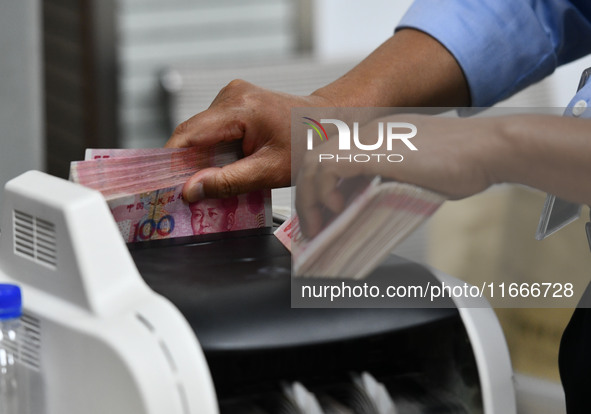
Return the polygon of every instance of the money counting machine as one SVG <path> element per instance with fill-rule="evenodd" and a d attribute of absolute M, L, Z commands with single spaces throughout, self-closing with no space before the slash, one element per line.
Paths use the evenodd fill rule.
<path fill-rule="evenodd" d="M 271 233 L 240 233 L 217 240 L 193 240 L 184 244 L 126 246 L 100 193 L 39 172 L 30 171 L 6 183 L 0 235 L 0 281 L 18 283 L 23 289 L 24 315 L 18 363 L 22 413 L 63 414 L 85 414 L 346 413 L 462 413 L 515 414 L 515 399 L 509 355 L 498 322 L 486 303 L 477 308 L 453 307 L 445 309 L 304 309 L 290 308 L 290 255 Z M 395 277 L 397 272 L 415 269 L 451 284 L 455 279 L 400 260 L 381 266 Z"/>

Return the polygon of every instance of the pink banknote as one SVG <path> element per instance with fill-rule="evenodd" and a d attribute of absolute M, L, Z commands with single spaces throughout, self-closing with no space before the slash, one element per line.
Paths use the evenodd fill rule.
<path fill-rule="evenodd" d="M 144 193 L 139 193 L 107 201 L 109 206 L 122 235 L 126 242 L 132 242 L 242 230 L 255 228 L 270 227 L 272 223 L 271 202 L 271 190 L 263 190 L 224 199 L 208 199 L 193 203 L 188 203 L 183 200 L 182 193 L 182 185 Z"/>
<path fill-rule="evenodd" d="M 71 162 L 70 171 L 70 180 L 100 191 L 108 200 L 126 195 L 166 188 L 182 184 L 199 170 L 210 167 L 219 167 L 234 162 L 239 159 L 241 154 L 240 142 L 221 143 L 212 147 L 202 148 L 164 149 L 160 148 L 150 149 L 87 149 L 86 154 L 88 160 Z"/>
<path fill-rule="evenodd" d="M 188 204 L 182 197 L 183 185 L 191 175 L 203 168 L 223 166 L 235 161 L 241 157 L 241 143 L 236 141 L 205 148 L 161 149 L 88 149 L 85 155 L 86 161 L 71 162 L 70 179 L 75 182 L 100 191 L 106 200 L 126 242 L 134 242 L 266 227 L 272 226 L 271 199 L 271 190 L 264 190 L 225 199 L 210 199 Z"/>
<path fill-rule="evenodd" d="M 85 151 L 84 161 L 90 160 L 127 157 L 144 156 L 150 156 L 169 153 L 172 152 L 182 152 L 186 150 L 185 148 L 167 149 L 169 148 L 151 148 L 129 149 L 96 149 L 90 148 Z"/>
<path fill-rule="evenodd" d="M 278 228 L 276 230 L 274 234 L 283 245 L 291 252 L 292 250 L 292 243 L 297 244 L 303 240 L 303 236 L 300 229 L 299 220 L 297 213 L 287 220 Z"/>
<path fill-rule="evenodd" d="M 295 215 L 278 228 L 275 232 L 276 237 L 292 252 L 293 274 L 304 276 L 362 278 L 366 276 L 391 252 L 393 248 L 436 211 L 446 198 L 438 194 L 415 186 L 389 181 L 382 181 L 379 176 L 368 182 L 365 178 L 350 186 L 346 183 L 343 188 L 349 192 L 345 209 L 339 214 L 332 217 L 314 238 L 306 239 L 301 232 L 299 217 Z"/>

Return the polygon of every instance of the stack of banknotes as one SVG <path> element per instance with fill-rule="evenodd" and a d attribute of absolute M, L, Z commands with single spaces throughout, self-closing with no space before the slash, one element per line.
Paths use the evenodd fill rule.
<path fill-rule="evenodd" d="M 194 148 L 174 149 L 87 149 L 84 161 L 71 162 L 70 180 L 101 192 L 105 198 L 125 241 L 132 242 L 268 227 L 272 226 L 271 199 L 271 190 L 263 190 L 225 199 L 209 199 L 189 204 L 183 199 L 182 188 L 187 179 L 203 168 L 220 167 L 235 161 L 242 156 L 239 142 L 221 144 L 206 150 Z"/>
<path fill-rule="evenodd" d="M 306 239 L 300 229 L 298 216 L 294 215 L 275 231 L 275 235 L 292 252 L 294 276 L 327 277 L 336 277 L 360 279 L 368 275 L 399 243 L 438 209 L 445 199 L 442 195 L 416 186 L 395 182 L 382 181 L 381 177 L 376 177 L 371 180 L 354 186 L 349 192 L 345 209 L 331 221 L 312 239 Z"/>

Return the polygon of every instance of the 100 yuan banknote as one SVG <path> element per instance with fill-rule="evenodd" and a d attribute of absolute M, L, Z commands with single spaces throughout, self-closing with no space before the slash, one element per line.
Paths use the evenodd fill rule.
<path fill-rule="evenodd" d="M 117 158 L 150 157 L 175 154 L 182 157 L 184 153 L 189 153 L 197 149 L 193 147 L 185 148 L 164 148 L 110 149 L 90 148 L 86 149 L 84 160 L 86 161 Z M 200 148 L 198 151 L 202 160 L 207 160 L 210 166 L 219 166 L 228 164 L 235 161 L 243 156 L 240 141 L 231 141 L 229 142 L 222 142 L 206 148 Z"/>
<path fill-rule="evenodd" d="M 271 202 L 271 190 L 263 190 L 224 199 L 207 199 L 193 203 L 187 203 L 182 196 L 182 185 L 117 198 L 108 201 L 109 206 L 125 242 L 134 242 L 232 231 L 256 228 L 270 227 L 272 223 Z"/>

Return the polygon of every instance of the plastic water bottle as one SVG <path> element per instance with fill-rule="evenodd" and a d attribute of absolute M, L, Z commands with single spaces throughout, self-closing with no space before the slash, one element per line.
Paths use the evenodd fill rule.
<path fill-rule="evenodd" d="M 19 333 L 20 319 L 22 312 L 22 305 L 21 292 L 19 286 L 8 284 L 0 284 L 0 414 L 19 414 L 19 407 L 17 369 L 16 363 L 18 356 L 18 337 Z"/>

